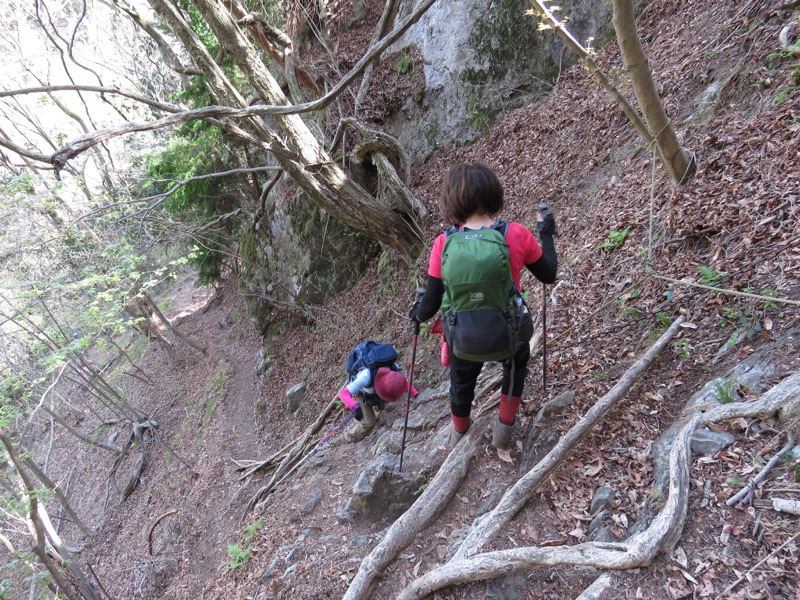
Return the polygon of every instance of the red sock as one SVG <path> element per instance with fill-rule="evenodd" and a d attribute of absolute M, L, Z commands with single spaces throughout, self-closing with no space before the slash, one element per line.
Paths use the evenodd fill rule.
<path fill-rule="evenodd" d="M 513 425 L 517 411 L 521 403 L 521 397 L 513 397 L 509 398 L 505 393 L 500 395 L 499 418 L 500 422 L 506 425 Z"/>
<path fill-rule="evenodd" d="M 462 434 L 467 432 L 469 428 L 470 424 L 470 416 L 462 417 L 458 417 L 451 413 L 451 417 L 454 427 L 457 432 Z"/>

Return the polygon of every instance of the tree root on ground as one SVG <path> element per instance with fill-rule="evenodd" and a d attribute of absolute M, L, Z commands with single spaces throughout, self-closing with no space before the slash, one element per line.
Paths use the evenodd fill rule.
<path fill-rule="evenodd" d="M 468 549 L 473 548 L 473 554 L 511 520 L 533 494 L 536 485 L 567 457 L 568 453 L 631 387 L 636 379 L 654 360 L 676 333 L 684 319 L 680 317 L 628 371 L 614 388 L 600 400 L 541 462 L 508 491 L 495 509 L 475 522 L 450 563 L 413 582 L 403 593 L 424 596 L 441 587 L 448 585 L 453 578 L 464 577 L 463 581 L 487 578 L 483 573 L 508 573 L 515 563 L 509 559 L 490 557 L 473 572 L 461 570 L 474 564 L 465 560 Z M 473 431 L 479 428 L 472 426 L 464 439 L 470 440 L 465 448 L 463 440 L 450 454 L 439 470 L 436 476 L 416 503 L 392 526 L 376 549 L 364 559 L 345 596 L 345 600 L 353 600 L 367 598 L 375 579 L 399 552 L 412 541 L 415 535 L 430 524 L 444 508 L 466 475 L 468 464 L 479 438 Z M 540 553 L 539 559 L 544 560 L 554 549 L 550 547 Z M 459 452 L 459 448 L 471 449 L 470 455 Z M 571 559 L 576 561 L 581 551 L 569 549 L 577 554 Z M 447 570 L 450 564 L 457 564 L 457 569 Z M 446 570 L 439 585 L 439 572 Z M 528 568 L 531 560 L 527 559 L 523 568 Z M 594 550 L 594 545 L 588 544 L 582 546 Z M 621 561 L 626 554 L 619 551 Z"/>
<path fill-rule="evenodd" d="M 487 424 L 485 419 L 477 419 L 467 433 L 450 453 L 433 479 L 422 494 L 410 508 L 394 522 L 378 545 L 362 560 L 359 570 L 351 582 L 343 600 L 366 600 L 371 597 L 371 592 L 376 580 L 397 555 L 415 539 L 416 535 L 432 524 L 447 505 L 458 490 L 467 474 L 471 460 L 475 456 L 476 450 Z"/>
<path fill-rule="evenodd" d="M 463 542 L 454 555 L 452 560 L 461 560 L 478 552 L 480 548 L 496 536 L 531 498 L 538 486 L 569 454 L 579 443 L 627 393 L 637 380 L 665 348 L 677 332 L 684 319 L 680 316 L 645 354 L 632 365 L 615 386 L 592 407 L 576 425 L 571 428 L 549 453 L 511 488 L 505 494 L 495 509 L 486 514 L 474 523 Z"/>
<path fill-rule="evenodd" d="M 463 557 L 458 556 L 443 566 L 433 570 L 414 581 L 398 596 L 398 600 L 407 600 L 423 598 L 446 586 L 498 577 L 542 567 L 563 565 L 592 567 L 605 570 L 621 570 L 649 566 L 658 554 L 671 551 L 679 540 L 686 517 L 690 484 L 691 436 L 699 428 L 736 418 L 766 418 L 777 416 L 784 423 L 790 423 L 800 409 L 800 373 L 784 379 L 755 402 L 741 402 L 717 406 L 705 412 L 698 412 L 679 432 L 670 451 L 669 488 L 667 501 L 648 529 L 623 542 L 614 544 L 593 542 L 567 547 L 531 547 L 497 551 Z M 503 505 L 502 500 L 495 512 Z"/>

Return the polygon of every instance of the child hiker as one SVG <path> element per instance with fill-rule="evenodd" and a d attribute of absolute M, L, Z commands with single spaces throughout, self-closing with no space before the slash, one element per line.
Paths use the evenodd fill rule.
<path fill-rule="evenodd" d="M 357 345 L 350 353 L 347 360 L 346 369 L 348 376 L 348 383 L 339 391 L 338 396 L 345 406 L 352 411 L 357 422 L 355 426 L 349 429 L 345 435 L 348 441 L 355 442 L 360 441 L 370 433 L 375 426 L 386 402 L 395 402 L 406 396 L 409 389 L 409 383 L 397 361 L 397 352 L 391 344 L 379 344 L 371 339 Z M 417 391 L 411 387 L 412 397 L 416 397 Z"/>
<path fill-rule="evenodd" d="M 503 187 L 494 172 L 482 163 L 456 165 L 447 175 L 438 203 L 444 221 L 455 224 L 435 240 L 430 256 L 426 291 L 412 309 L 410 319 L 420 322 L 428 320 L 442 307 L 442 321 L 450 358 L 450 398 L 452 425 L 449 447 L 453 448 L 471 426 L 470 414 L 477 379 L 485 362 L 500 360 L 504 366 L 499 411 L 493 423 L 492 446 L 504 449 L 510 440 L 521 399 L 530 355 L 529 342 L 533 333 L 532 319 L 519 294 L 522 266 L 526 267 L 537 279 L 545 283 L 553 283 L 556 277 L 557 261 L 553 239 L 556 232 L 554 216 L 545 210 L 537 215 L 537 224 L 541 245 L 524 225 L 494 220 L 504 206 Z"/>

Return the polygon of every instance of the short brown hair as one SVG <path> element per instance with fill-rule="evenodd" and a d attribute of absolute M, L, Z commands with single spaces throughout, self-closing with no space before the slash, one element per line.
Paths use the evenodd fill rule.
<path fill-rule="evenodd" d="M 500 212 L 504 205 L 503 187 L 496 175 L 489 167 L 481 163 L 463 164 L 455 166 L 450 170 L 443 185 L 439 202 L 440 211 L 444 220 L 450 224 L 461 225 L 473 214 L 482 214 L 493 216 Z"/>

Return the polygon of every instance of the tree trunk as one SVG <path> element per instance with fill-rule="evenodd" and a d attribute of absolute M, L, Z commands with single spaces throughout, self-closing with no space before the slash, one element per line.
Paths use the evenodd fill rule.
<path fill-rule="evenodd" d="M 38 513 L 39 504 L 35 488 L 25 472 L 24 466 L 7 434 L 0 429 L 0 442 L 4 447 L 22 482 L 28 497 L 28 517 L 33 528 L 34 545 L 32 549 L 50 574 L 59 590 L 70 600 L 80 600 L 79 594 L 64 575 L 55 562 L 48 554 L 46 547 L 47 537 Z M 91 595 L 83 596 L 94 600 L 97 596 Z"/>
<path fill-rule="evenodd" d="M 421 238 L 415 216 L 401 206 L 384 206 L 358 185 L 332 160 L 299 115 L 278 115 L 273 117 L 278 130 L 274 131 L 261 119 L 249 119 L 247 123 L 265 149 L 272 152 L 280 165 L 313 202 L 339 221 L 370 234 L 384 244 L 394 249 L 409 262 L 414 260 L 421 247 Z M 272 105 L 289 105 L 288 100 L 262 61 L 254 46 L 250 43 L 223 4 L 217 0 L 193 0 L 195 4 L 214 32 L 222 47 L 245 75 L 263 102 Z M 148 0 L 155 11 L 161 15 L 184 45 L 204 75 L 208 86 L 219 103 L 234 107 L 246 107 L 247 103 L 236 90 L 174 7 L 164 0 Z"/>
<path fill-rule="evenodd" d="M 671 121 L 667 116 L 654 82 L 647 58 L 642 48 L 636 29 L 632 0 L 613 0 L 613 23 L 624 64 L 630 74 L 635 94 L 645 121 L 655 140 L 657 149 L 661 160 L 673 181 L 679 184 L 685 183 L 695 174 L 696 166 L 693 155 L 683 149 Z"/>

